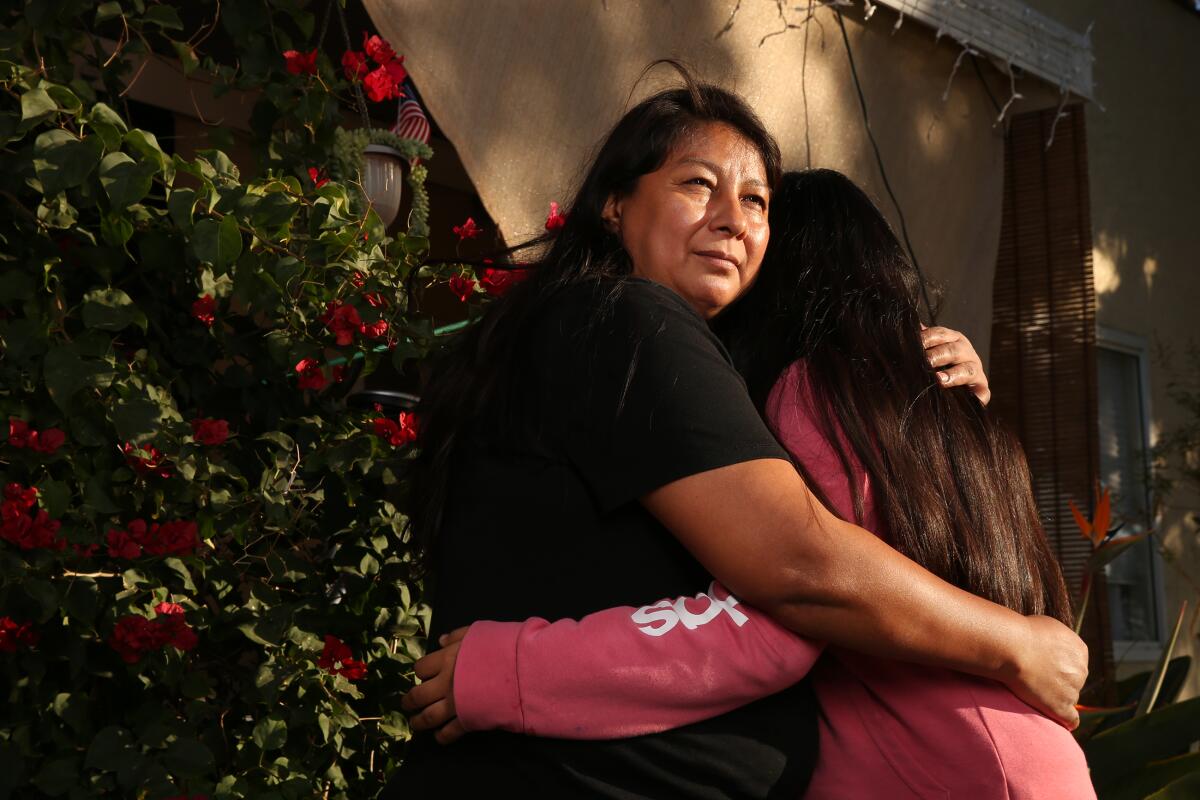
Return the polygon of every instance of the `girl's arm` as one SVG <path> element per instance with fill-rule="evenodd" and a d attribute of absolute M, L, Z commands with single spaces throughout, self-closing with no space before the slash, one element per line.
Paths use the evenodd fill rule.
<path fill-rule="evenodd" d="M 800 638 L 758 610 L 742 604 L 715 582 L 706 593 L 666 600 L 640 608 L 622 607 L 607 609 L 577 621 L 532 619 L 521 623 L 478 622 L 469 627 L 453 668 L 453 701 L 464 731 L 492 729 L 560 738 L 591 739 L 618 738 L 658 732 L 722 714 L 793 685 L 807 673 L 819 654 L 822 646 Z M 413 691 L 419 703 L 424 684 Z"/>

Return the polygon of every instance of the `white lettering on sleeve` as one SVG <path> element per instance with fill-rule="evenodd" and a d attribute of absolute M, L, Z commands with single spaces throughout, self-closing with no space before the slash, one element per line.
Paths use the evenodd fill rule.
<path fill-rule="evenodd" d="M 699 614 L 691 612 L 687 607 L 687 597 L 678 597 L 674 601 L 662 600 L 652 605 L 639 608 L 631 615 L 631 619 L 638 625 L 641 632 L 651 636 L 663 636 L 681 622 L 687 630 L 693 630 L 713 620 L 723 612 L 728 614 L 732 621 L 740 628 L 750 619 L 737 608 L 739 602 L 731 593 L 723 599 L 716 598 L 715 583 L 710 585 L 708 592 L 695 595 L 696 600 L 708 599 L 709 603 L 705 610 Z"/>

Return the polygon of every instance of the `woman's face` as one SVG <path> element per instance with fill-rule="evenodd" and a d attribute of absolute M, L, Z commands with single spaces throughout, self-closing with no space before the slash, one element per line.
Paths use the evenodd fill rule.
<path fill-rule="evenodd" d="M 755 146 L 730 126 L 709 122 L 684 137 L 657 171 L 641 176 L 631 195 L 610 198 L 603 211 L 604 220 L 617 231 L 631 259 L 634 274 L 661 284 L 677 292 L 705 319 L 715 316 L 751 284 L 759 269 L 769 236 L 768 217 L 769 191 L 764 163 Z"/>

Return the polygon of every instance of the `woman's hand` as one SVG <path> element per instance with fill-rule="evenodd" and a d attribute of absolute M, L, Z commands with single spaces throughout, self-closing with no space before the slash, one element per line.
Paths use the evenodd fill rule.
<path fill-rule="evenodd" d="M 989 402 L 991 395 L 987 377 L 984 373 L 982 363 L 971 342 L 960 332 L 940 326 L 929 328 L 922 326 L 921 337 L 930 365 L 938 370 L 937 374 L 944 388 L 968 385 L 984 406 Z"/>
<path fill-rule="evenodd" d="M 466 733 L 456 713 L 453 690 L 454 669 L 461 643 L 469 628 L 463 627 L 440 637 L 439 642 L 442 648 L 425 656 L 414 664 L 414 671 L 422 683 L 408 692 L 402 699 L 402 709 L 410 715 L 410 725 L 414 731 L 436 730 L 435 739 L 443 745 L 453 742 Z"/>
<path fill-rule="evenodd" d="M 1029 628 L 1029 636 L 1015 665 L 1015 672 L 1003 680 L 1019 698 L 1071 730 L 1079 726 L 1079 717 L 1076 705 L 1088 672 L 1088 649 L 1085 643 L 1067 627 L 1055 619 L 1044 616 L 1030 616 L 1026 618 Z"/>

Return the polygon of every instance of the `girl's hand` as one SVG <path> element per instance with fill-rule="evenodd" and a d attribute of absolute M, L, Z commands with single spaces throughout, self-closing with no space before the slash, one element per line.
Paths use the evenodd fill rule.
<path fill-rule="evenodd" d="M 453 690 L 454 669 L 461 642 L 470 628 L 462 627 L 439 638 L 440 649 L 428 654 L 414 664 L 414 671 L 422 683 L 411 690 L 402 698 L 402 708 L 410 717 L 410 725 L 414 731 L 436 730 L 435 739 L 443 745 L 453 742 L 466 733 L 456 713 Z"/>
<path fill-rule="evenodd" d="M 1013 673 L 1005 677 L 1004 681 L 1019 698 L 1071 730 L 1079 726 L 1079 716 L 1076 705 L 1088 672 L 1088 649 L 1085 643 L 1067 627 L 1055 619 L 1044 616 L 1026 616 L 1029 634 L 1020 649 Z"/>
<path fill-rule="evenodd" d="M 984 406 L 989 402 L 991 394 L 981 361 L 970 341 L 960 332 L 944 327 L 922 327 L 921 336 L 930 365 L 937 369 L 942 388 L 968 386 Z"/>

